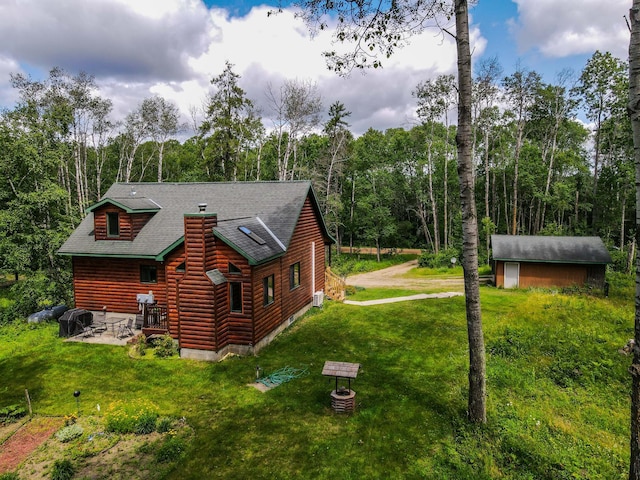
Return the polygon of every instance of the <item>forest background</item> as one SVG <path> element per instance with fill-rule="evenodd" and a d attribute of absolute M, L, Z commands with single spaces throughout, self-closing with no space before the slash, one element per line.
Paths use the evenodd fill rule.
<path fill-rule="evenodd" d="M 2 314 L 7 321 L 50 304 L 72 301 L 70 264 L 55 252 L 84 216 L 86 208 L 95 203 L 113 182 L 312 181 L 328 228 L 340 246 L 364 246 L 403 248 L 420 248 L 431 254 L 434 265 L 460 255 L 462 232 L 456 153 L 456 126 L 449 121 L 457 105 L 456 77 L 447 74 L 418 84 L 413 91 L 418 119 L 412 128 L 370 129 L 356 138 L 349 128 L 350 111 L 339 101 L 325 106 L 315 83 L 302 80 L 285 81 L 280 87 L 264 86 L 274 123 L 267 131 L 253 99 L 248 98 L 230 61 L 224 70 L 211 79 L 212 91 L 200 112 L 194 112 L 192 125 L 180 124 L 177 106 L 159 96 L 146 98 L 121 120 L 112 119 L 112 100 L 100 96 L 94 78 L 86 72 L 74 76 L 54 67 L 46 80 L 36 81 L 20 74 L 12 75 L 12 85 L 20 95 L 16 107 L 0 112 L 0 274 L 22 280 L 13 286 L 15 303 Z M 560 71 L 554 83 L 544 83 L 540 74 L 521 66 L 507 75 L 496 58 L 482 61 L 475 67 L 473 123 L 477 208 L 480 219 L 480 260 L 489 262 L 491 233 L 601 236 L 613 254 L 615 270 L 631 272 L 635 250 L 635 191 L 632 132 L 626 111 L 628 95 L 628 64 L 610 54 L 596 51 L 581 72 Z M 591 122 L 588 126 L 576 118 L 579 110 Z"/>

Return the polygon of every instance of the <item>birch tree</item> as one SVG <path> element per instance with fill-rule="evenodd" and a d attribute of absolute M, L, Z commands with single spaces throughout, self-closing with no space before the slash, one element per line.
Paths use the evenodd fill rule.
<path fill-rule="evenodd" d="M 636 245 L 640 239 L 640 0 L 634 0 L 629 15 L 631 23 L 631 35 L 629 49 L 629 93 L 628 112 L 631 120 L 633 136 L 636 186 Z M 640 480 L 640 258 L 636 265 L 635 315 L 633 359 L 629 371 L 632 378 L 631 407 L 630 452 L 630 459 L 629 480 Z"/>
<path fill-rule="evenodd" d="M 443 193 L 443 237 L 445 249 L 449 246 L 448 226 L 449 222 L 448 187 L 448 166 L 449 156 L 448 143 L 449 123 L 448 119 L 450 110 L 456 103 L 455 79 L 454 75 L 440 75 L 433 80 L 429 79 L 419 84 L 414 93 L 418 100 L 418 106 L 417 113 L 419 118 L 427 123 L 431 128 L 426 140 L 427 146 L 427 160 L 429 195 L 434 223 L 434 231 L 435 253 L 438 253 L 440 246 L 439 238 L 440 234 L 438 227 L 438 207 L 435 199 L 433 183 L 434 161 L 433 155 L 434 131 L 436 121 L 444 121 L 446 137 L 444 142 Z"/>
<path fill-rule="evenodd" d="M 502 83 L 505 91 L 505 98 L 514 113 L 516 130 L 515 135 L 515 145 L 513 155 L 514 172 L 513 181 L 513 189 L 511 219 L 511 234 L 515 235 L 518 231 L 518 209 L 519 169 L 520 157 L 524 141 L 525 129 L 530 113 L 530 108 L 534 101 L 541 79 L 540 75 L 535 72 L 528 71 L 520 66 L 517 69 L 512 75 L 504 78 Z"/>
<path fill-rule="evenodd" d="M 163 170 L 165 147 L 168 141 L 180 131 L 179 112 L 176 105 L 159 96 L 155 96 L 147 99 L 144 99 L 140 107 L 140 116 L 148 134 L 155 144 L 157 157 L 157 183 L 163 182 Z"/>
<path fill-rule="evenodd" d="M 325 53 L 329 68 L 344 73 L 354 68 L 382 67 L 380 56 L 388 58 L 396 49 L 406 45 L 412 35 L 422 32 L 427 26 L 446 25 L 447 19 L 455 17 L 455 32 L 450 32 L 446 26 L 441 27 L 443 32 L 455 38 L 458 60 L 458 132 L 456 137 L 463 227 L 463 260 L 466 300 L 466 312 L 470 355 L 468 417 L 473 422 L 486 423 L 486 381 L 485 350 L 482 329 L 479 286 L 477 240 L 478 230 L 476 209 L 474 200 L 475 190 L 473 170 L 471 116 L 472 85 L 471 78 L 471 54 L 469 41 L 468 0 L 439 1 L 431 0 L 426 2 L 403 0 L 385 3 L 364 0 L 357 2 L 327 2 L 323 0 L 306 0 L 293 3 L 302 10 L 300 14 L 312 31 L 328 29 L 330 20 L 336 20 L 334 38 L 340 42 L 346 42 L 354 48 L 344 53 L 333 51 Z"/>
<path fill-rule="evenodd" d="M 315 83 L 308 80 L 287 80 L 277 91 L 272 85 L 268 85 L 266 94 L 274 116 L 274 130 L 277 137 L 277 165 L 278 181 L 294 180 L 298 160 L 297 156 L 299 143 L 304 136 L 309 134 L 320 124 L 320 115 L 322 108 L 322 100 Z"/>

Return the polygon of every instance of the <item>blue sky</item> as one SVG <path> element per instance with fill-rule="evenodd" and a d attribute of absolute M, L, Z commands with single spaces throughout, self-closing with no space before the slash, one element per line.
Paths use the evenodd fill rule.
<path fill-rule="evenodd" d="M 411 94 L 419 82 L 443 74 L 455 73 L 455 44 L 431 29 L 412 39 L 410 44 L 384 63 L 384 69 L 342 78 L 328 71 L 321 53 L 332 46 L 329 33 L 311 39 L 304 25 L 287 9 L 279 16 L 267 18 L 267 12 L 274 7 L 261 2 L 194 0 L 0 0 L 0 105 L 11 109 L 17 95 L 10 85 L 10 73 L 26 73 L 42 79 L 52 67 L 60 67 L 72 74 L 83 71 L 95 76 L 101 95 L 114 101 L 114 119 L 121 119 L 145 98 L 158 94 L 176 104 L 188 123 L 211 91 L 210 79 L 221 73 L 227 60 L 234 64 L 234 71 L 240 75 L 240 85 L 259 108 L 268 129 L 274 109 L 265 92 L 277 92 L 285 81 L 300 80 L 315 83 L 326 110 L 333 101 L 341 101 L 351 113 L 351 128 L 358 135 L 370 127 L 382 130 L 394 127 L 409 127 L 415 123 L 415 100 Z M 480 0 L 470 11 L 475 63 L 482 58 L 497 57 L 506 75 L 513 73 L 517 63 L 542 75 L 544 81 L 551 83 L 562 68 L 572 68 L 577 74 L 596 50 L 609 51 L 619 58 L 626 59 L 629 34 L 623 18 L 631 4 L 630 0 Z"/>

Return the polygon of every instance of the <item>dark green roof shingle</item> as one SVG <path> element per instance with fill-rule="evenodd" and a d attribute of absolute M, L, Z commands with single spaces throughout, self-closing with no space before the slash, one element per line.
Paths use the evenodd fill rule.
<path fill-rule="evenodd" d="M 548 236 L 500 235 L 491 235 L 492 256 L 494 260 L 532 262 L 569 263 L 596 264 L 604 264 L 611 263 L 612 259 L 602 240 L 598 237 Z"/>
<path fill-rule="evenodd" d="M 184 214 L 198 213 L 200 204 L 207 204 L 206 212 L 217 213 L 218 227 L 214 229 L 214 234 L 244 255 L 252 263 L 260 263 L 284 253 L 292 236 L 306 198 L 310 196 L 316 208 L 316 202 L 310 182 L 306 181 L 290 182 L 231 182 L 209 183 L 117 183 L 111 186 L 97 205 L 103 205 L 110 202 L 132 212 L 151 211 L 156 212 L 133 241 L 95 240 L 93 215 L 89 214 L 59 250 L 59 254 L 85 256 L 105 256 L 160 259 L 184 240 Z M 238 226 L 247 226 L 266 241 L 261 246 L 239 230 Z M 323 221 L 319 218 L 326 239 L 330 239 Z M 87 211 L 92 212 L 96 205 Z"/>

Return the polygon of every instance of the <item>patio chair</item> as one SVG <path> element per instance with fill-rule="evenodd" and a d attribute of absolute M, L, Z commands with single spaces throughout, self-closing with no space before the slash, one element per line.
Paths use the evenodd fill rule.
<path fill-rule="evenodd" d="M 134 319 L 130 316 L 126 324 L 121 324 L 118 328 L 117 338 L 121 338 L 125 336 L 134 336 L 133 327 Z"/>
<path fill-rule="evenodd" d="M 91 328 L 95 336 L 95 334 L 101 335 L 104 331 L 108 330 L 107 329 L 107 325 L 103 322 L 94 322 L 89 325 L 89 328 Z"/>
<path fill-rule="evenodd" d="M 84 325 L 81 320 L 77 319 L 75 322 L 75 328 L 74 330 L 77 336 L 79 336 L 83 339 L 95 336 L 95 333 L 91 325 Z"/>

